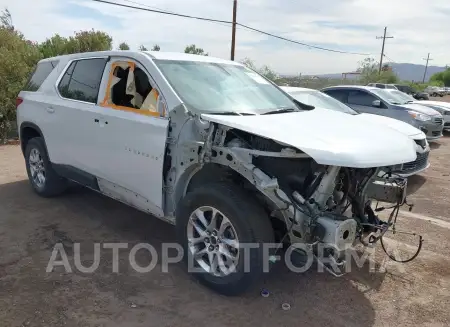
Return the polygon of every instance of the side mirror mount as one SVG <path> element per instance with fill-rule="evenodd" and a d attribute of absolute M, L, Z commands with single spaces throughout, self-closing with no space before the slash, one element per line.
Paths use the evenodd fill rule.
<path fill-rule="evenodd" d="M 375 107 L 379 107 L 377 108 L 381 107 L 381 101 L 379 100 L 375 100 L 372 102 L 372 106 Z"/>

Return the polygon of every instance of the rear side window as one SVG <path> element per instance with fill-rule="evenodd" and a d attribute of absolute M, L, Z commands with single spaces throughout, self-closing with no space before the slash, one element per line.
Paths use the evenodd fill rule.
<path fill-rule="evenodd" d="M 97 103 L 98 94 L 102 77 L 107 60 L 106 58 L 96 58 L 94 59 L 85 59 L 73 61 L 64 74 L 58 86 L 58 89 L 61 95 L 65 98 L 82 101 L 93 103 Z"/>
<path fill-rule="evenodd" d="M 44 61 L 46 62 L 42 62 L 38 63 L 33 73 L 30 77 L 26 85 L 23 90 L 26 91 L 30 91 L 34 92 L 37 91 L 45 80 L 50 74 L 56 66 L 58 63 L 58 61 Z"/>

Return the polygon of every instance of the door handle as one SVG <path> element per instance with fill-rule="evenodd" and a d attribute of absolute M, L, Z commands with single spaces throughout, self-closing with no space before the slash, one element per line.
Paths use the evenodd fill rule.
<path fill-rule="evenodd" d="M 55 111 L 53 107 L 47 107 L 46 109 L 48 113 L 54 113 Z"/>
<path fill-rule="evenodd" d="M 96 119 L 98 118 L 94 119 L 95 124 L 96 123 L 99 123 L 101 127 L 102 126 L 109 124 L 107 123 L 109 122 L 102 119 L 102 121 L 99 120 L 101 119 Z"/>

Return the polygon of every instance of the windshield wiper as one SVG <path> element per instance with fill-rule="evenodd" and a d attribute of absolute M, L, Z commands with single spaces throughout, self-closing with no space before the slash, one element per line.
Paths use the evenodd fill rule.
<path fill-rule="evenodd" d="M 246 116 L 251 115 L 255 115 L 255 113 L 242 112 L 230 111 L 225 111 L 223 112 L 209 112 L 206 114 L 221 115 L 237 115 L 239 116 L 244 115 Z"/>
<path fill-rule="evenodd" d="M 261 115 L 274 114 L 283 113 L 292 112 L 296 112 L 300 111 L 293 108 L 282 108 L 278 109 L 266 112 Z"/>

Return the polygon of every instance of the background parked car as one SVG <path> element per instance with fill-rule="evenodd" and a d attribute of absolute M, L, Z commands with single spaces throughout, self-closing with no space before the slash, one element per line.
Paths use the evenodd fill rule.
<path fill-rule="evenodd" d="M 428 100 L 418 101 L 409 95 L 399 91 L 395 90 L 385 90 L 399 97 L 401 97 L 406 101 L 410 103 L 414 103 L 431 108 L 437 111 L 442 115 L 444 122 L 444 130 L 450 130 L 450 103 L 445 102 L 441 101 L 436 101 Z"/>
<path fill-rule="evenodd" d="M 384 89 L 397 89 L 395 85 L 391 84 L 375 83 L 370 83 L 366 86 L 368 86 Z"/>
<path fill-rule="evenodd" d="M 431 95 L 429 96 L 436 97 L 438 96 L 443 97 L 445 95 L 446 95 L 444 90 L 441 88 L 434 86 L 429 86 L 423 90 Z"/>
<path fill-rule="evenodd" d="M 393 85 L 400 91 L 409 95 L 418 100 L 428 100 L 429 98 L 429 94 L 425 92 L 416 91 L 415 89 L 408 85 L 395 84 L 391 84 Z"/>
<path fill-rule="evenodd" d="M 428 159 L 430 150 L 425 134 L 420 130 L 409 124 L 399 120 L 387 117 L 365 113 L 360 113 L 341 102 L 323 92 L 312 89 L 296 87 L 280 87 L 298 101 L 317 108 L 313 110 L 320 110 L 324 109 L 324 116 L 326 116 L 325 110 L 332 110 L 342 112 L 351 115 L 357 115 L 363 124 L 368 123 L 372 125 L 379 124 L 383 126 L 387 126 L 398 131 L 414 140 L 416 144 L 416 152 L 417 156 L 416 160 L 403 164 L 395 166 L 392 171 L 403 177 L 414 175 L 428 168 L 430 164 Z M 391 91 L 400 92 L 396 90 Z"/>
<path fill-rule="evenodd" d="M 431 101 L 433 100 L 418 101 L 413 98 L 409 95 L 400 93 L 399 95 L 397 90 L 387 90 L 390 92 L 404 98 L 406 102 L 407 100 L 411 103 L 416 103 L 423 106 L 426 106 L 433 109 L 437 111 L 442 115 L 444 122 L 444 130 L 450 130 L 450 103 L 445 102 L 441 101 Z"/>
<path fill-rule="evenodd" d="M 423 131 L 426 135 L 428 140 L 434 140 L 442 137 L 443 123 L 443 119 L 441 114 L 436 110 L 414 103 L 409 102 L 385 90 L 374 87 L 364 86 L 334 86 L 322 89 L 322 91 L 349 106 L 359 112 L 364 112 L 394 118 L 406 122 Z"/>

